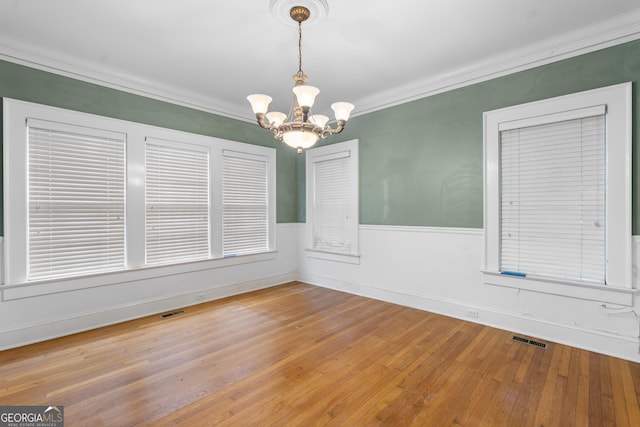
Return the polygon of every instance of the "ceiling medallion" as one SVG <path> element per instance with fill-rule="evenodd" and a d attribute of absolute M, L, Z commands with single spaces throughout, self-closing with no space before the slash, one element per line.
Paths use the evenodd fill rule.
<path fill-rule="evenodd" d="M 270 11 L 273 16 L 281 22 L 289 26 L 297 26 L 297 22 L 290 17 L 290 10 L 297 6 L 303 7 L 309 10 L 310 15 L 304 23 L 307 28 L 318 22 L 324 21 L 329 11 L 329 6 L 325 0 L 271 0 L 269 6 Z"/>
<path fill-rule="evenodd" d="M 281 112 L 267 112 L 269 104 L 272 100 L 270 96 L 262 94 L 254 94 L 247 97 L 251 105 L 259 126 L 272 131 L 275 138 L 296 149 L 299 154 L 305 149 L 314 145 L 320 138 L 325 139 L 330 135 L 342 132 L 354 106 L 346 102 L 337 102 L 331 105 L 337 122 L 337 128 L 332 128 L 328 125 L 329 117 L 320 114 L 316 115 L 311 114 L 311 108 L 320 90 L 313 86 L 306 85 L 307 78 L 302 69 L 302 22 L 306 22 L 313 17 L 312 11 L 305 6 L 298 4 L 291 7 L 288 12 L 289 20 L 298 24 L 298 51 L 299 65 L 297 73 L 292 76 L 295 83 L 293 90 L 294 94 L 292 106 L 288 115 Z M 291 3 L 305 3 L 305 1 L 297 0 L 272 0 L 271 4 L 273 13 L 275 3 L 280 8 L 282 4 Z M 313 4 L 325 3 L 317 1 Z"/>

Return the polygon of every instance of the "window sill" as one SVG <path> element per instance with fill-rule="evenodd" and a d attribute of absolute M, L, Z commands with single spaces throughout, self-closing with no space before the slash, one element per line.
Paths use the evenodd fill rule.
<path fill-rule="evenodd" d="M 488 271 L 483 271 L 483 281 L 485 284 L 519 289 L 530 291 L 563 296 L 607 303 L 629 306 L 633 306 L 633 296 L 639 292 L 636 289 L 612 286 L 610 285 L 599 285 L 576 282 L 556 280 L 537 277 L 522 277 L 503 275 L 498 272 Z"/>
<path fill-rule="evenodd" d="M 345 254 L 339 253 L 328 252 L 311 249 L 305 249 L 307 257 L 338 262 L 353 264 L 360 264 L 360 255 Z"/>
<path fill-rule="evenodd" d="M 90 288 L 151 279 L 163 276 L 168 276 L 195 272 L 275 259 L 278 251 L 270 251 L 261 253 L 221 258 L 202 260 L 172 264 L 157 265 L 83 276 L 79 277 L 69 277 L 54 279 L 2 285 L 0 289 L 2 293 L 2 301 L 7 301 Z"/>

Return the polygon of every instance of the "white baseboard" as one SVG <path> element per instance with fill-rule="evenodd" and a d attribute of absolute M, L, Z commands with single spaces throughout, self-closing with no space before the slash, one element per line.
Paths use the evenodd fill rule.
<path fill-rule="evenodd" d="M 591 330 L 569 325 L 552 323 L 552 322 L 488 310 L 478 307 L 461 304 L 455 301 L 446 301 L 387 290 L 357 283 L 341 281 L 333 278 L 303 273 L 298 279 L 303 282 L 332 289 L 414 308 L 521 334 L 615 357 L 640 363 L 640 338 L 621 336 L 600 331 Z M 478 318 L 471 318 L 467 317 L 468 310 L 478 311 Z M 569 335 L 566 330 L 572 331 Z"/>
<path fill-rule="evenodd" d="M 140 301 L 130 304 L 107 308 L 91 312 L 80 313 L 65 317 L 29 324 L 24 324 L 14 328 L 0 330 L 0 350 L 4 350 L 110 325 L 167 311 L 189 306 L 282 284 L 297 280 L 298 273 L 294 271 L 289 273 L 247 281 L 222 285 L 205 289 Z"/>

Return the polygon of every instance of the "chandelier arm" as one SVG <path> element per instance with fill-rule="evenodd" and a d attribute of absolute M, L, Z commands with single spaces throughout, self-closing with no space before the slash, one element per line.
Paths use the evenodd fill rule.
<path fill-rule="evenodd" d="M 345 120 L 338 120 L 337 123 L 337 127 L 335 128 L 331 128 L 330 126 L 326 126 L 324 133 L 331 135 L 336 134 L 338 134 L 342 132 L 345 126 L 346 122 Z"/>
<path fill-rule="evenodd" d="M 277 128 L 270 124 L 267 124 L 265 120 L 265 114 L 263 113 L 257 113 L 256 116 L 257 122 L 261 128 L 272 130 Z"/>

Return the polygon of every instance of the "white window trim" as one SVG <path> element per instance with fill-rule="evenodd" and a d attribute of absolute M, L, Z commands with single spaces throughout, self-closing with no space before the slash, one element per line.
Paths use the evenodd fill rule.
<path fill-rule="evenodd" d="M 506 108 L 484 113 L 484 226 L 483 277 L 486 284 L 496 285 L 585 299 L 629 305 L 636 290 L 632 289 L 631 192 L 631 82 Z M 607 204 L 606 209 L 607 285 L 589 285 L 584 283 L 533 277 L 518 277 L 501 275 L 499 270 L 500 230 L 500 169 L 499 130 L 530 123 L 545 123 L 545 116 L 564 114 L 570 117 L 572 111 L 593 107 L 604 104 L 607 110 L 606 121 L 606 184 Z"/>
<path fill-rule="evenodd" d="M 0 286 L 3 300 L 14 299 L 119 283 L 171 274 L 210 269 L 252 262 L 274 259 L 276 251 L 275 233 L 276 209 L 276 166 L 275 149 L 115 119 L 22 101 L 4 98 L 3 102 L 4 174 L 4 284 Z M 33 118 L 127 134 L 126 171 L 126 270 L 66 278 L 35 281 L 26 281 L 27 245 L 27 165 L 26 118 Z M 211 147 L 210 176 L 211 205 L 210 228 L 212 239 L 210 258 L 206 260 L 181 262 L 169 265 L 145 266 L 145 138 L 180 142 Z M 221 208 L 222 198 L 221 191 L 222 173 L 221 162 L 223 150 L 232 150 L 268 157 L 269 225 L 269 251 L 258 254 L 250 254 L 227 259 L 222 258 Z"/>
<path fill-rule="evenodd" d="M 360 264 L 359 241 L 359 161 L 358 139 L 348 141 L 311 149 L 307 150 L 305 154 L 306 158 L 306 223 L 305 232 L 306 236 L 305 240 L 307 248 L 305 250 L 307 257 L 345 263 L 356 264 Z M 347 151 L 355 163 L 351 170 L 351 179 L 354 184 L 351 196 L 354 201 L 351 214 L 357 220 L 354 226 L 355 240 L 353 245 L 351 254 L 329 252 L 313 249 L 313 221 L 314 217 L 313 206 L 314 184 L 312 169 L 313 162 L 320 158 L 327 158 L 333 156 L 338 156 Z"/>

